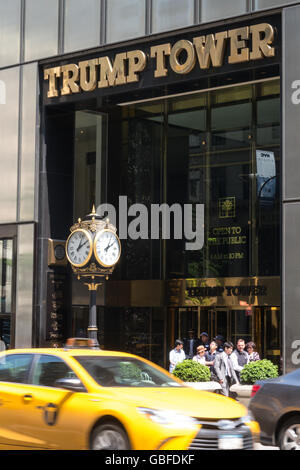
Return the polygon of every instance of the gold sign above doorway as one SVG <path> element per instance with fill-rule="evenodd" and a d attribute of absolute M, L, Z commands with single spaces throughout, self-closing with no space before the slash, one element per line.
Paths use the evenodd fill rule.
<path fill-rule="evenodd" d="M 215 306 L 242 307 L 246 305 L 253 306 L 257 306 L 280 305 L 280 277 L 272 277 L 234 278 L 181 279 L 168 281 L 168 302 L 169 306 Z"/>
<path fill-rule="evenodd" d="M 164 78 L 173 73 L 177 75 L 186 75 L 192 72 L 197 66 L 201 70 L 219 68 L 226 64 L 233 65 L 266 58 L 271 58 L 275 56 L 274 38 L 274 27 L 268 23 L 263 23 L 248 25 L 237 28 L 205 34 L 177 40 L 174 44 L 167 42 L 153 45 L 147 50 L 136 49 L 123 51 L 115 54 L 113 59 L 108 55 L 93 57 L 74 63 L 69 63 L 52 67 L 44 67 L 44 81 L 48 83 L 47 98 L 52 98 L 85 92 L 91 92 L 97 89 L 102 89 L 139 82 L 140 75 L 148 67 L 152 72 L 154 79 Z"/>

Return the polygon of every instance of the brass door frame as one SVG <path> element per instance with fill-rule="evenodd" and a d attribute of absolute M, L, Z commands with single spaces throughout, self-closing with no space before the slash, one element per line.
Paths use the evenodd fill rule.
<path fill-rule="evenodd" d="M 265 313 L 264 318 L 263 316 L 264 338 L 264 350 L 265 356 L 279 356 L 280 354 L 280 349 L 272 349 L 268 349 L 266 333 L 267 329 L 267 313 Z M 280 312 L 280 307 L 265 307 L 265 312 L 267 312 L 267 310 L 273 311 Z M 280 344 L 279 347 L 280 348 Z"/>

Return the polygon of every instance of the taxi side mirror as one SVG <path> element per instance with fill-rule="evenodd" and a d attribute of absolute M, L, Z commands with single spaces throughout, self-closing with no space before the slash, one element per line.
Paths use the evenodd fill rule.
<path fill-rule="evenodd" d="M 62 378 L 55 381 L 55 385 L 60 388 L 62 388 L 75 392 L 86 392 L 86 389 L 80 380 L 81 379 L 75 378 Z"/>

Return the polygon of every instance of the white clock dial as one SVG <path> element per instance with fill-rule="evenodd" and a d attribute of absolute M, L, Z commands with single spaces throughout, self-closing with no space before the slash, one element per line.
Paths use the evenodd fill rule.
<path fill-rule="evenodd" d="M 104 229 L 103 231 L 99 232 L 95 238 L 94 244 L 94 248 L 95 254 L 97 260 L 102 266 L 106 267 L 110 267 L 117 263 L 120 257 L 121 251 L 121 247 L 119 239 L 117 235 L 112 231 L 108 229 Z"/>
<path fill-rule="evenodd" d="M 78 229 L 72 232 L 67 241 L 67 249 L 66 251 L 68 260 L 75 266 L 78 267 L 84 266 L 90 260 L 92 253 L 92 241 L 91 237 L 87 231 L 83 229 Z"/>

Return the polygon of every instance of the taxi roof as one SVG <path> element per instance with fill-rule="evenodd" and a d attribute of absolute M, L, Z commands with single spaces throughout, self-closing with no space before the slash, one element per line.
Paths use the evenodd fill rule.
<path fill-rule="evenodd" d="M 6 354 L 26 353 L 43 354 L 68 355 L 88 355 L 95 356 L 93 355 L 104 356 L 122 356 L 135 357 L 134 355 L 129 353 L 118 351 L 103 350 L 99 349 L 98 350 L 85 348 L 77 348 L 79 349 L 74 348 L 70 349 L 66 348 L 21 348 L 17 349 L 11 349 L 1 352 L 1 355 Z"/>

